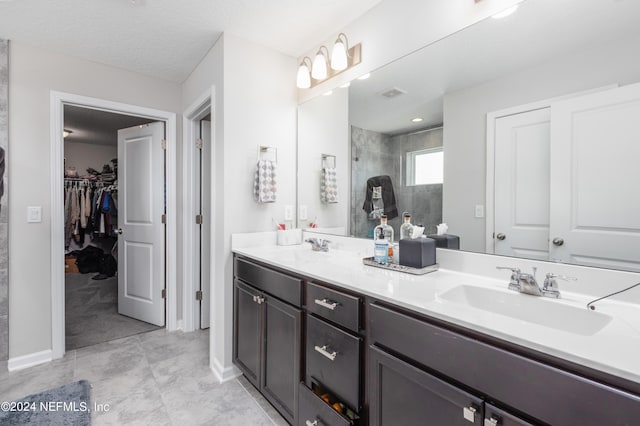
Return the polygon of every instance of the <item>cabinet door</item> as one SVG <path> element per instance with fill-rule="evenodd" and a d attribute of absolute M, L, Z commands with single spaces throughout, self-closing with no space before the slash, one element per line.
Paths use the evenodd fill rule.
<path fill-rule="evenodd" d="M 386 353 L 371 345 L 369 350 L 370 360 L 369 382 L 370 424 L 374 426 L 383 425 L 406 426 L 421 425 L 441 425 L 454 426 L 483 425 L 483 401 L 405 362 Z"/>
<path fill-rule="evenodd" d="M 234 284 L 234 323 L 233 346 L 233 361 L 243 372 L 247 379 L 257 387 L 259 386 L 260 368 L 261 334 L 261 320 L 260 315 L 261 311 L 260 306 L 257 302 L 260 292 L 252 287 L 245 284 L 235 279 Z"/>
<path fill-rule="evenodd" d="M 262 305 L 264 310 L 263 368 L 261 388 L 267 399 L 276 407 L 289 423 L 293 425 L 298 404 L 298 385 L 301 379 L 300 366 L 301 321 L 302 311 L 265 294 L 265 300 Z"/>
<path fill-rule="evenodd" d="M 488 403 L 485 403 L 485 416 L 484 425 L 489 426 L 532 426 L 533 424 L 526 421 L 512 414 L 502 410 Z"/>

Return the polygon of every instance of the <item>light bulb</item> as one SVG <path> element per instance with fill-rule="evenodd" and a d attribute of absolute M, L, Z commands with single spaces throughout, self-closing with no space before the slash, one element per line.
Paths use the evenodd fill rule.
<path fill-rule="evenodd" d="M 319 80 L 324 80 L 327 76 L 327 62 L 326 57 L 320 49 L 314 59 L 312 67 L 311 75 L 314 79 Z"/>
<path fill-rule="evenodd" d="M 310 88 L 311 84 L 310 75 L 307 65 L 303 62 L 299 66 L 297 74 L 297 87 L 302 89 L 303 88 Z"/>
<path fill-rule="evenodd" d="M 347 68 L 348 64 L 347 53 L 347 48 L 340 38 L 335 43 L 332 53 L 331 58 L 331 68 L 337 71 L 341 71 Z"/>

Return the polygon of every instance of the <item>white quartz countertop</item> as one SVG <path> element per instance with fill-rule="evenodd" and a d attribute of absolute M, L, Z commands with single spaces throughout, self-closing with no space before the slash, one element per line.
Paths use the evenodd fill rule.
<path fill-rule="evenodd" d="M 367 254 L 357 251 L 332 249 L 328 252 L 313 252 L 308 244 L 292 246 L 270 246 L 234 248 L 233 252 L 307 277 L 347 289 L 498 338 L 635 382 L 640 383 L 640 307 L 636 304 L 614 301 L 600 301 L 595 312 L 585 308 L 593 297 L 562 291 L 562 299 L 552 299 L 521 294 L 507 290 L 508 276 L 500 280 L 441 268 L 435 272 L 420 276 L 363 265 L 362 258 Z M 483 297 L 497 309 L 487 309 L 485 305 L 481 305 Z M 474 306 L 478 302 L 481 306 Z"/>

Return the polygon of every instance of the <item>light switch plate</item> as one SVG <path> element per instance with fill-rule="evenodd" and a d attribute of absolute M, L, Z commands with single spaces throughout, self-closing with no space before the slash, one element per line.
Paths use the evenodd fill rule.
<path fill-rule="evenodd" d="M 300 205 L 300 207 L 299 216 L 300 220 L 307 220 L 308 216 L 308 209 L 306 205 Z"/>
<path fill-rule="evenodd" d="M 42 222 L 42 207 L 40 206 L 30 206 L 28 207 L 27 208 L 27 223 L 38 223 Z"/>
<path fill-rule="evenodd" d="M 478 218 L 483 218 L 484 216 L 484 205 L 475 205 L 475 217 Z"/>
<path fill-rule="evenodd" d="M 285 207 L 284 214 L 284 220 L 287 221 L 292 221 L 293 219 L 293 214 L 294 206 L 290 205 L 286 205 Z"/>

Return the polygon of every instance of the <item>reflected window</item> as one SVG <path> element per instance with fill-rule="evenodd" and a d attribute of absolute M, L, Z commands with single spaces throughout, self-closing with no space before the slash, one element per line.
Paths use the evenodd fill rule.
<path fill-rule="evenodd" d="M 443 184 L 443 147 L 427 149 L 416 151 L 407 152 L 407 186 L 437 184 Z"/>

